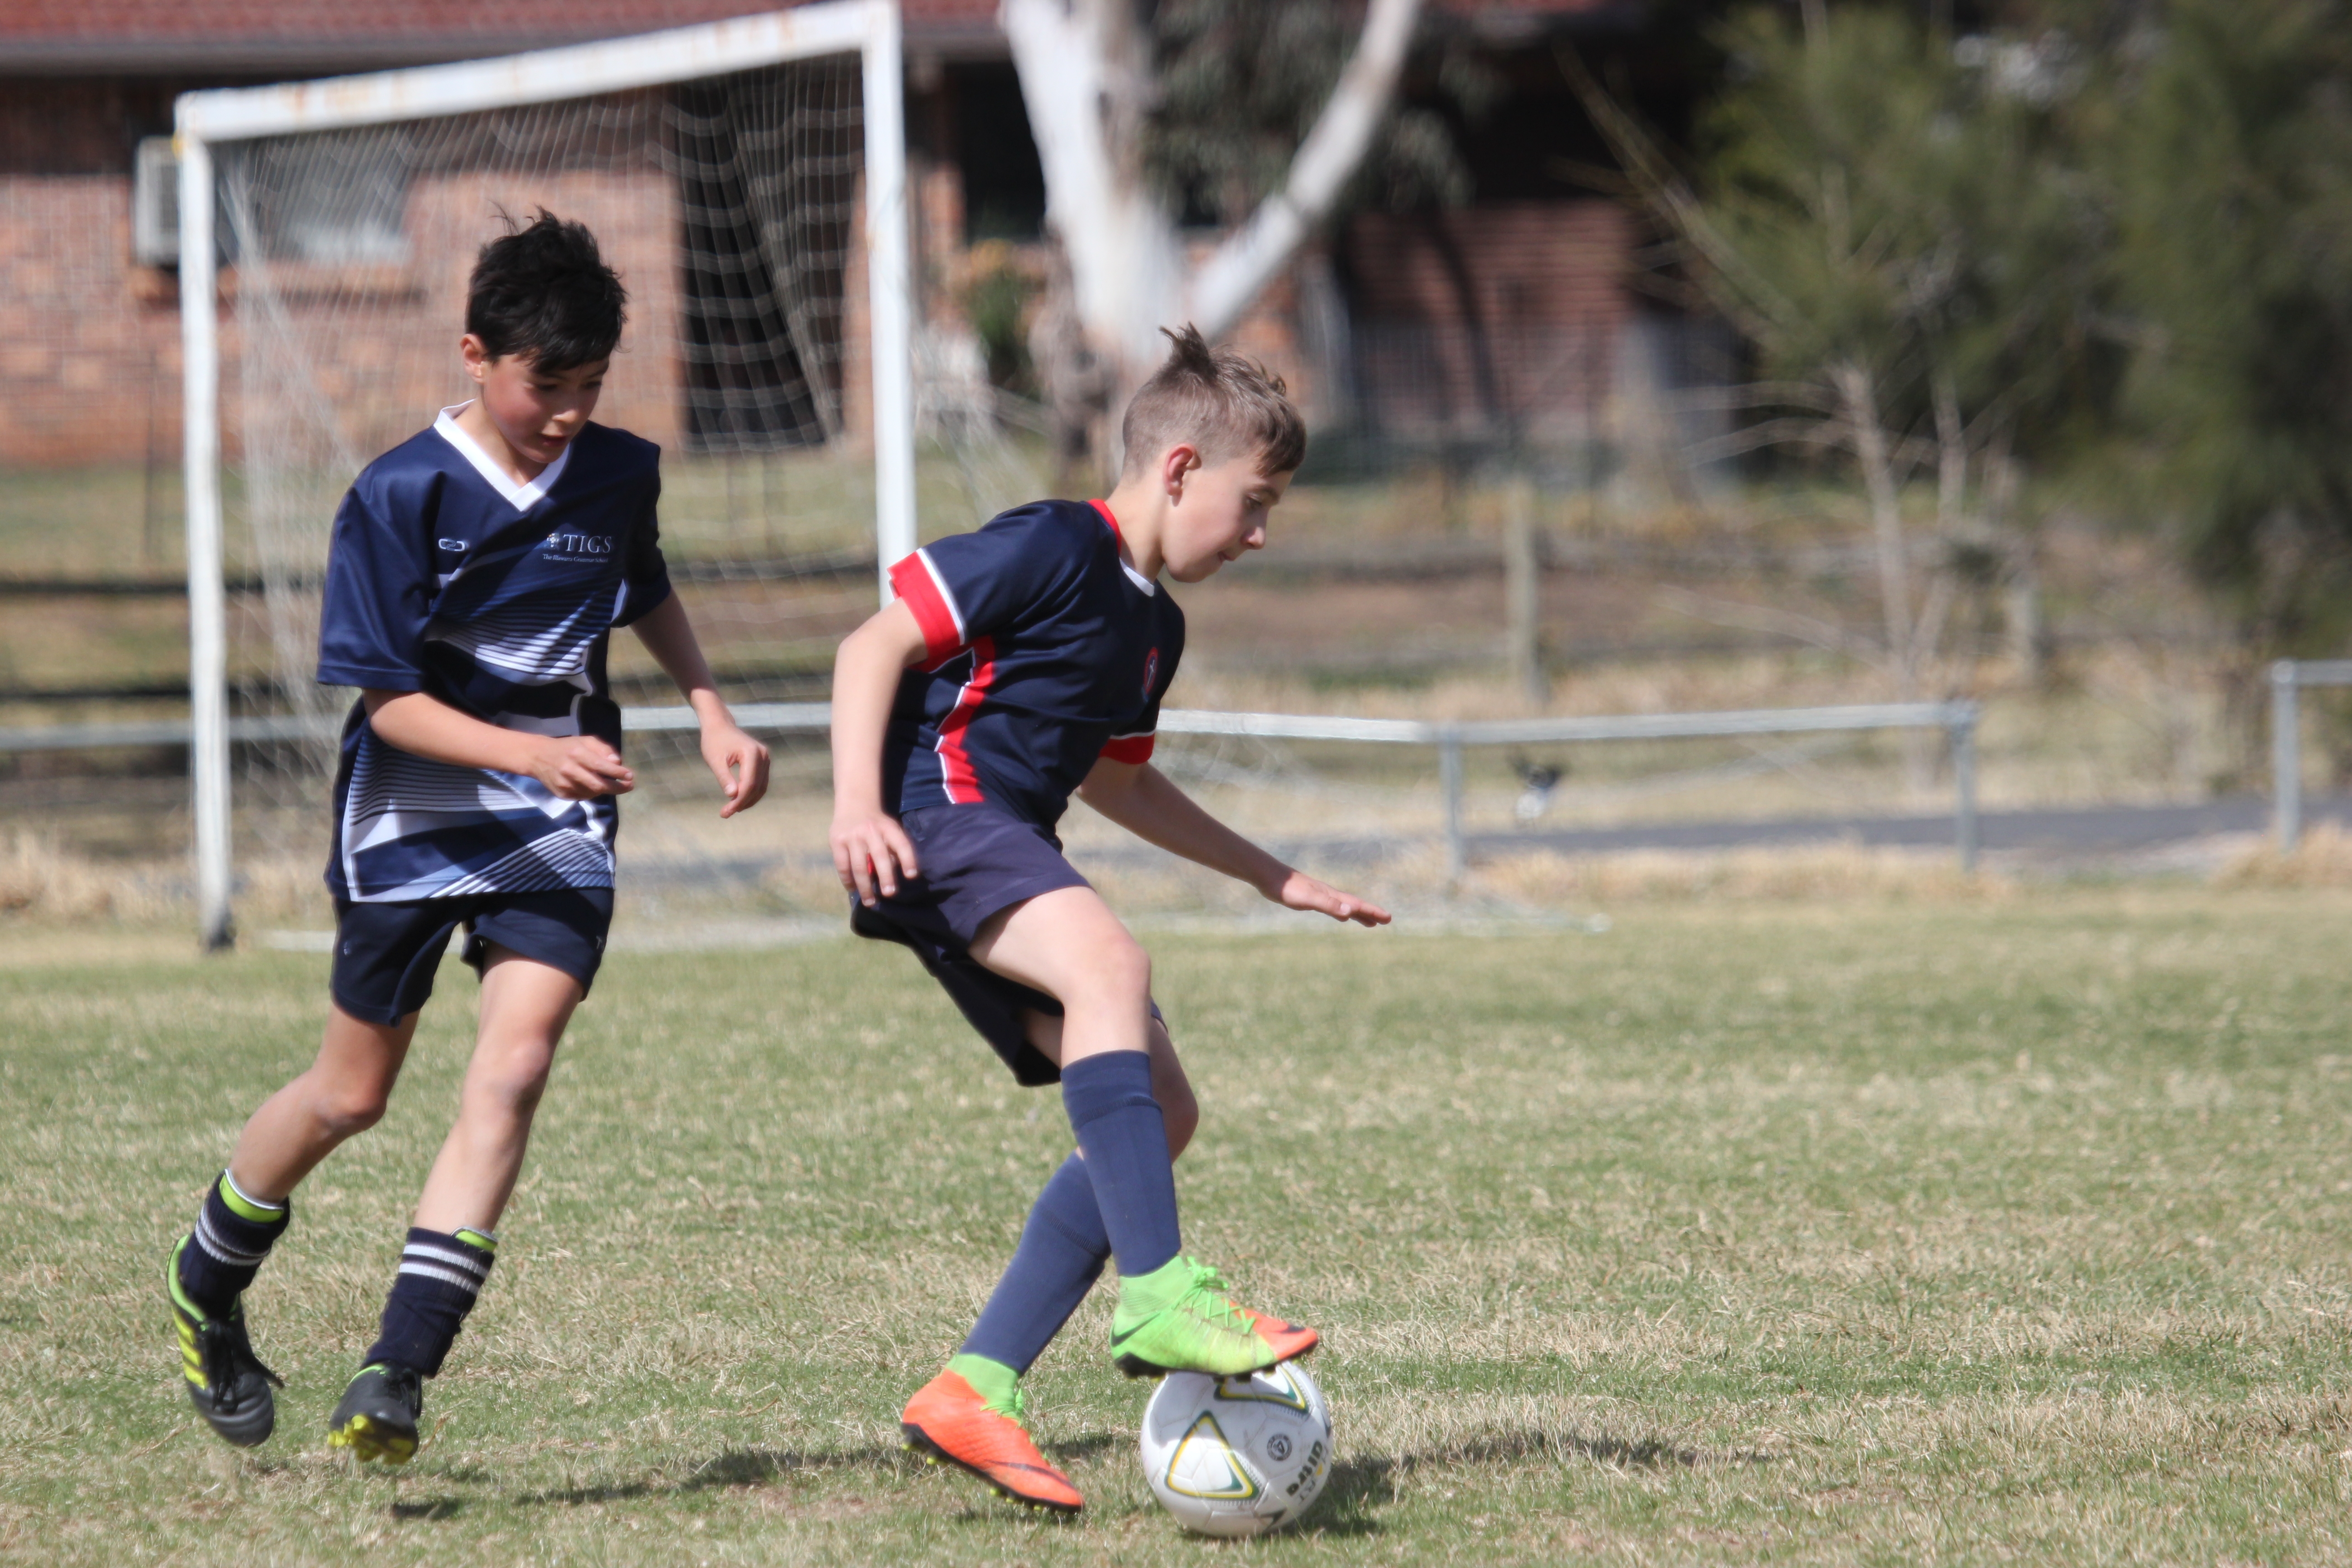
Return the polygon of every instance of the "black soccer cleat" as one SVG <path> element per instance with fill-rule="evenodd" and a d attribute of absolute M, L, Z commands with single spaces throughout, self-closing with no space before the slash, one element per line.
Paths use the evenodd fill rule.
<path fill-rule="evenodd" d="M 396 1466 L 407 1463 L 417 1449 L 422 1405 L 422 1376 L 414 1369 L 394 1363 L 376 1363 L 364 1368 L 353 1378 L 330 1418 L 329 1444 L 332 1447 L 349 1450 L 358 1461 L 379 1460 Z"/>
<path fill-rule="evenodd" d="M 179 1259 L 190 1238 L 184 1237 L 173 1250 L 167 1268 L 167 1286 L 181 1356 L 183 1374 L 191 1402 L 220 1436 L 236 1446 L 249 1447 L 264 1443 L 274 1430 L 274 1388 L 283 1386 L 283 1380 L 260 1363 L 251 1345 L 240 1300 L 226 1317 L 209 1317 L 186 1296 L 179 1282 Z"/>

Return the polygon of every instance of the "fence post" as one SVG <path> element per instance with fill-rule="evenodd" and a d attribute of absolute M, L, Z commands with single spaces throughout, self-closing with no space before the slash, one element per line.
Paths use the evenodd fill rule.
<path fill-rule="evenodd" d="M 1974 874 L 1979 858 L 1976 738 L 1979 710 L 1973 703 L 1965 705 L 1948 722 L 1956 792 L 1956 843 L 1960 870 L 1965 874 Z"/>
<path fill-rule="evenodd" d="M 1530 707 L 1539 713 L 1549 700 L 1549 680 L 1543 664 L 1541 626 L 1541 558 L 1536 521 L 1537 497 L 1534 479 L 1524 468 L 1510 475 L 1506 486 L 1504 545 L 1507 638 L 1513 680 Z"/>
<path fill-rule="evenodd" d="M 1466 872 L 1466 852 L 1462 822 L 1463 771 L 1463 743 L 1455 728 L 1449 724 L 1441 727 L 1439 739 L 1446 873 L 1449 890 L 1460 883 Z"/>
<path fill-rule="evenodd" d="M 2302 813 L 2299 736 L 2299 710 L 2296 661 L 2283 658 L 2273 663 L 2270 673 L 2273 691 L 2273 784 L 2275 825 L 2279 852 L 2292 854 L 2299 840 Z"/>

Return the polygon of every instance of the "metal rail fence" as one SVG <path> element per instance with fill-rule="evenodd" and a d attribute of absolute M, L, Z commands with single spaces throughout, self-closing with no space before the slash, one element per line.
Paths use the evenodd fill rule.
<path fill-rule="evenodd" d="M 1467 870 L 1467 842 L 1463 825 L 1464 753 L 1467 747 L 1727 737 L 1916 728 L 1941 729 L 1949 738 L 1955 793 L 1955 847 L 1962 870 L 1974 871 L 1979 853 L 1975 737 L 1981 710 L 1973 700 L 1491 721 L 1437 721 L 1181 710 L 1162 712 L 1159 727 L 1164 733 L 1431 747 L 1437 752 L 1447 876 L 1457 881 Z M 0 752 L 188 744 L 193 731 L 185 721 L 0 730 Z M 749 703 L 732 710 L 744 729 L 772 733 L 824 733 L 829 727 L 828 703 Z M 230 720 L 227 738 L 239 743 L 333 734 L 340 722 L 264 717 Z M 624 708 L 624 729 L 635 732 L 693 730 L 699 721 L 688 706 Z"/>
<path fill-rule="evenodd" d="M 1969 701 L 1485 721 L 1436 721 L 1180 710 L 1162 712 L 1159 729 L 1165 733 L 1434 747 L 1438 753 L 1448 878 L 1458 880 L 1467 868 L 1467 849 L 1462 817 L 1464 751 L 1466 747 L 1762 735 L 1907 728 L 1941 729 L 1950 737 L 1955 786 L 1955 846 L 1963 870 L 1974 871 L 1978 858 L 1975 733 L 1981 709 Z M 746 728 L 821 731 L 828 726 L 829 704 L 751 704 L 735 711 Z M 676 707 L 625 710 L 625 727 L 635 730 L 691 729 L 698 722 L 690 708 Z"/>
<path fill-rule="evenodd" d="M 2300 691 L 2303 687 L 2352 686 L 2352 660 L 2278 660 L 2272 665 L 2273 801 L 2276 838 L 2282 854 L 2294 850 L 2302 831 L 2303 806 L 2301 772 Z"/>

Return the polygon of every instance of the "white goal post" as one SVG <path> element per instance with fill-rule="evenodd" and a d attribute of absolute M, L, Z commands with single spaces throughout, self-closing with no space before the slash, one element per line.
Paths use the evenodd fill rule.
<path fill-rule="evenodd" d="M 880 573 L 915 546 L 913 328 L 899 15 L 896 0 L 824 0 L 789 10 L 515 56 L 253 89 L 184 94 L 176 102 L 192 724 L 190 756 L 200 932 L 205 947 L 216 950 L 232 942 L 231 805 L 225 566 L 215 147 L 260 138 L 374 127 L 627 92 L 828 57 L 859 58 L 864 147 L 863 242 L 867 279 L 876 543 Z"/>

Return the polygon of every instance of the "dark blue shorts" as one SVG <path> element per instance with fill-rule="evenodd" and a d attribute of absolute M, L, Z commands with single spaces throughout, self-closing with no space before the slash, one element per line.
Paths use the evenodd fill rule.
<path fill-rule="evenodd" d="M 331 985 L 334 1002 L 346 1013 L 364 1021 L 389 1026 L 421 1007 L 432 993 L 437 968 L 454 930 L 463 922 L 469 931 L 460 957 L 480 973 L 493 943 L 571 974 L 587 992 L 600 966 L 613 912 L 613 890 L 605 887 L 393 902 L 339 902 L 337 940 Z"/>
<path fill-rule="evenodd" d="M 1063 857 L 1057 837 L 990 803 L 919 808 L 899 818 L 914 846 L 921 876 L 901 881 L 898 893 L 869 909 L 851 900 L 851 926 L 860 936 L 897 942 L 909 948 L 1024 1087 L 1058 1082 L 1060 1070 L 1028 1041 L 1023 1013 L 1027 1009 L 1059 1016 L 1063 1008 L 1053 997 L 985 968 L 970 955 L 969 946 L 988 919 L 1019 901 L 1058 889 L 1090 885 Z"/>

